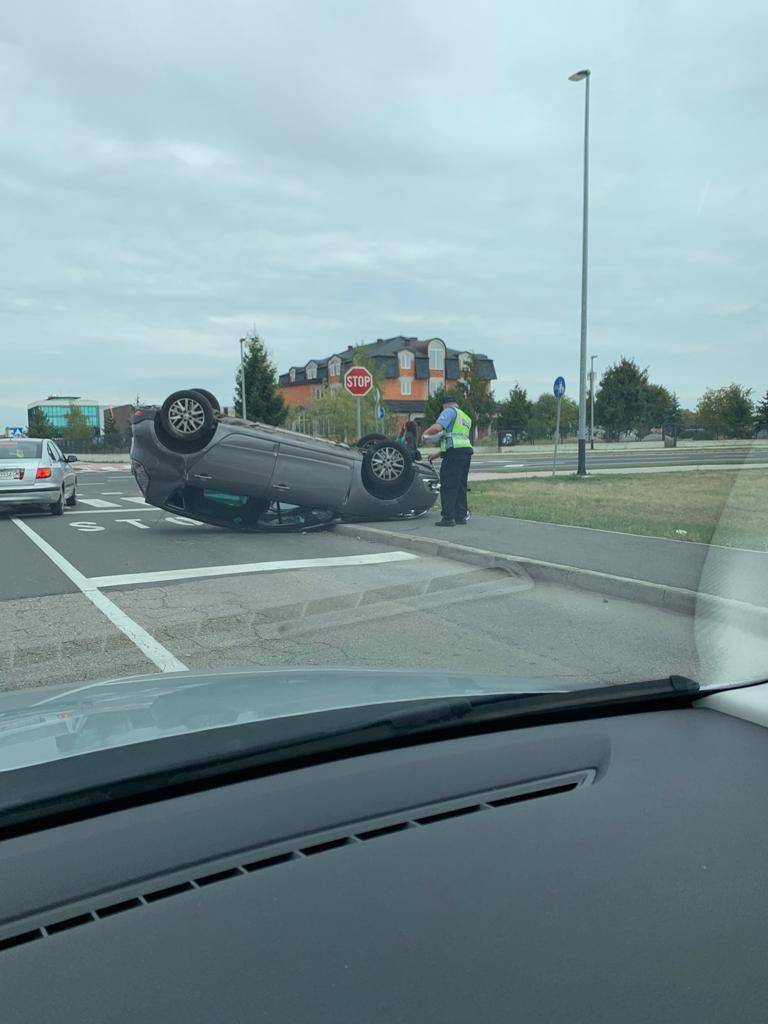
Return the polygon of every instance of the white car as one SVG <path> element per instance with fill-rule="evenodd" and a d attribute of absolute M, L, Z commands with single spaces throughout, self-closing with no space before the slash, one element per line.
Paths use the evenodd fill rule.
<path fill-rule="evenodd" d="M 73 507 L 76 503 L 76 473 L 71 463 L 78 461 L 75 455 L 64 455 L 51 439 L 18 438 L 8 439 L 0 437 L 0 507 L 29 505 L 46 507 L 53 515 L 62 515 L 64 504 Z"/>

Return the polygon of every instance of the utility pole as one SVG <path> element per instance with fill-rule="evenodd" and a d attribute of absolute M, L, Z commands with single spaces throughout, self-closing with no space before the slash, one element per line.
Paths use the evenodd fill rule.
<path fill-rule="evenodd" d="M 594 451 L 594 413 L 595 391 L 595 382 L 594 361 L 598 355 L 590 355 L 590 364 L 590 449 Z"/>
<path fill-rule="evenodd" d="M 579 405 L 578 456 L 577 475 L 585 476 L 587 472 L 586 467 L 586 370 L 587 348 L 587 296 L 588 274 L 588 191 L 589 169 L 589 130 L 590 84 L 591 72 L 587 68 L 569 76 L 569 80 L 575 82 L 585 81 L 584 149 L 583 164 L 583 204 L 582 251 L 581 308 L 580 350 Z"/>
<path fill-rule="evenodd" d="M 245 374 L 244 351 L 245 338 L 239 338 L 240 350 L 241 376 L 241 403 L 242 407 L 241 411 L 242 419 L 247 419 L 246 408 L 246 391 Z"/>

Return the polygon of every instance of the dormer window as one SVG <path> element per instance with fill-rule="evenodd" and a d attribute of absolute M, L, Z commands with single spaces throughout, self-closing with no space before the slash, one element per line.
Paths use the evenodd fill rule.
<path fill-rule="evenodd" d="M 445 346 L 440 340 L 431 340 L 428 347 L 429 363 L 430 370 L 434 370 L 444 372 L 445 364 Z"/>

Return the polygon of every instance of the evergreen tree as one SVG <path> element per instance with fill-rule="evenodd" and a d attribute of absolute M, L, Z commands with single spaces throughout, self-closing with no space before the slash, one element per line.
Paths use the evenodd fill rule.
<path fill-rule="evenodd" d="M 533 404 L 527 397 L 527 390 L 522 388 L 517 381 L 510 391 L 508 398 L 499 404 L 497 412 L 497 425 L 499 430 L 514 430 L 518 432 L 518 437 L 527 432 Z"/>
<path fill-rule="evenodd" d="M 35 438 L 49 438 L 54 436 L 53 426 L 44 411 L 38 407 L 28 410 L 28 436 Z"/>
<path fill-rule="evenodd" d="M 610 440 L 617 440 L 621 434 L 636 430 L 642 430 L 647 411 L 646 394 L 649 383 L 647 370 L 642 370 L 635 361 L 622 357 L 619 362 L 607 368 L 601 379 L 599 389 L 595 399 L 595 421 L 604 429 Z"/>
<path fill-rule="evenodd" d="M 104 435 L 107 436 L 118 434 L 118 428 L 113 413 L 109 409 L 104 412 Z"/>
<path fill-rule="evenodd" d="M 756 431 L 768 430 L 768 389 L 764 396 L 755 406 L 755 412 L 754 425 Z"/>
<path fill-rule="evenodd" d="M 80 440 L 92 439 L 94 435 L 94 429 L 80 407 L 76 405 L 71 405 L 69 411 L 66 424 L 63 430 L 63 437 L 67 439 Z"/>
<path fill-rule="evenodd" d="M 278 390 L 276 369 L 270 358 L 262 339 L 255 332 L 247 337 L 244 358 L 246 402 L 246 411 L 248 419 L 278 426 L 284 423 L 288 413 L 283 397 Z M 241 366 L 238 367 L 235 377 L 235 416 L 242 416 Z"/>

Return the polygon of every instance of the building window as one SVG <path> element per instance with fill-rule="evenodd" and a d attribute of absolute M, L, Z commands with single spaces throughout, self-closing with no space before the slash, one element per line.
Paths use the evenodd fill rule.
<path fill-rule="evenodd" d="M 445 360 L 445 350 L 442 342 L 436 341 L 431 341 L 428 348 L 430 370 L 434 370 L 444 372 Z"/>
<path fill-rule="evenodd" d="M 399 358 L 400 368 L 404 370 L 409 370 L 412 366 L 412 355 L 409 351 L 403 350 L 399 352 Z"/>
<path fill-rule="evenodd" d="M 312 392 L 313 398 L 317 399 L 321 396 L 322 390 L 322 385 L 316 385 L 312 387 Z"/>
<path fill-rule="evenodd" d="M 294 383 L 295 381 L 296 376 L 296 372 L 295 368 L 291 368 L 289 371 L 289 379 L 291 383 Z"/>
<path fill-rule="evenodd" d="M 313 380 L 317 378 L 317 364 L 314 362 L 309 362 L 306 367 L 306 378 L 309 380 Z"/>
<path fill-rule="evenodd" d="M 401 395 L 406 396 L 410 396 L 412 392 L 412 380 L 409 378 L 401 378 L 400 383 Z"/>
<path fill-rule="evenodd" d="M 438 377 L 432 377 L 429 381 L 429 392 L 430 396 L 433 396 L 444 387 L 444 380 Z"/>
<path fill-rule="evenodd" d="M 328 370 L 329 376 L 339 376 L 341 371 L 341 360 L 337 358 L 334 358 L 329 361 L 328 366 Z"/>

